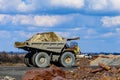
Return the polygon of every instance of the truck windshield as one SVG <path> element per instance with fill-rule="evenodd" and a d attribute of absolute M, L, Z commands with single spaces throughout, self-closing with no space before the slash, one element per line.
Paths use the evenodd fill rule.
<path fill-rule="evenodd" d="M 70 47 L 78 46 L 78 43 L 76 42 L 70 42 Z"/>

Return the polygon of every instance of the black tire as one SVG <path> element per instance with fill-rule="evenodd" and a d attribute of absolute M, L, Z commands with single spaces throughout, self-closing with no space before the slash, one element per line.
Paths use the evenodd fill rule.
<path fill-rule="evenodd" d="M 50 56 L 45 52 L 39 52 L 41 53 L 37 53 L 33 55 L 32 59 L 33 65 L 36 65 L 38 67 L 46 67 L 50 65 Z"/>
<path fill-rule="evenodd" d="M 35 62 L 35 58 L 38 53 L 35 53 L 32 57 L 32 63 L 34 67 L 37 67 Z"/>
<path fill-rule="evenodd" d="M 60 62 L 62 66 L 67 67 L 71 67 L 75 65 L 75 57 L 73 53 L 71 52 L 65 52 L 61 55 L 60 60 Z M 69 60 L 68 61 L 68 59 L 69 59 Z"/>
<path fill-rule="evenodd" d="M 32 53 L 29 53 L 25 55 L 24 62 L 25 63 L 27 67 L 32 67 L 33 65 L 31 59 L 33 55 Z"/>

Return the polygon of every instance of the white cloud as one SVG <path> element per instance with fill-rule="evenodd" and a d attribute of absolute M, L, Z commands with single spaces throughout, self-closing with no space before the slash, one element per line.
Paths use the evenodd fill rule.
<path fill-rule="evenodd" d="M 84 33 L 84 38 L 87 39 L 93 39 L 98 37 L 97 31 L 96 30 L 92 28 L 87 28 L 89 29 L 85 29 L 83 33 Z M 96 35 L 97 35 L 97 36 L 96 37 Z"/>
<path fill-rule="evenodd" d="M 66 8 L 80 9 L 84 9 L 89 11 L 92 10 L 96 10 L 94 11 L 98 10 L 111 11 L 120 11 L 120 4 L 119 6 L 120 0 L 43 0 L 45 1 L 41 0 L 12 0 L 12 2 L 9 0 L 0 0 L 0 11 L 3 12 L 1 11 L 6 12 L 22 12 L 24 13 L 38 11 L 38 12 L 40 11 L 44 11 L 46 9 L 50 9 L 54 10 L 54 8 L 60 8 L 60 7 L 64 8 L 68 9 Z"/>
<path fill-rule="evenodd" d="M 22 12 L 22 11 L 26 11 L 30 9 L 30 8 L 29 4 L 28 6 L 23 2 L 20 4 L 19 5 L 17 9 Z"/>
<path fill-rule="evenodd" d="M 120 11 L 120 4 L 119 6 L 120 0 L 89 0 L 87 1 L 88 5 L 88 9 L 93 10 L 100 10 L 113 11 Z M 87 5 L 86 4 L 86 6 L 87 6 Z"/>
<path fill-rule="evenodd" d="M 26 25 L 37 26 L 41 26 L 50 27 L 63 23 L 67 20 L 71 20 L 72 19 L 69 15 L 69 18 L 68 16 L 56 15 L 51 16 L 47 15 L 10 15 L 0 14 L 0 24 L 8 25 L 9 22 L 9 25 Z"/>
<path fill-rule="evenodd" d="M 75 31 L 73 32 L 79 31 L 84 29 L 84 27 L 73 27 L 75 28 L 66 29 L 69 31 Z"/>
<path fill-rule="evenodd" d="M 4 30 L 0 30 L 0 37 L 4 39 L 5 37 L 5 39 L 8 38 L 12 40 L 16 40 L 20 38 L 24 38 L 28 39 L 29 38 L 33 36 L 31 35 L 35 34 L 33 32 L 19 31 L 12 31 Z"/>
<path fill-rule="evenodd" d="M 36 7 L 34 2 L 33 1 L 33 0 L 30 1 L 32 2 L 28 1 L 27 2 L 29 3 L 27 3 L 23 1 L 21 1 L 17 7 L 17 10 L 21 12 L 26 12 L 30 11 L 35 10 L 35 6 Z"/>
<path fill-rule="evenodd" d="M 117 16 L 113 17 L 104 17 L 101 19 L 103 26 L 107 27 L 111 27 L 120 25 L 120 16 Z"/>
<path fill-rule="evenodd" d="M 80 27 L 75 27 L 77 28 L 69 29 L 68 30 L 71 34 L 72 35 L 76 37 L 83 37 L 81 38 L 88 39 L 93 39 L 98 37 L 98 33 L 97 32 L 94 28 Z M 81 36 L 81 35 L 82 35 L 83 36 Z"/>
<path fill-rule="evenodd" d="M 3 11 L 8 11 L 6 12 L 11 11 L 16 12 L 14 11 L 22 12 L 26 12 L 31 11 L 35 9 L 35 7 L 38 7 L 36 6 L 35 5 L 35 1 L 33 0 L 24 0 L 26 1 L 20 0 L 11 0 L 13 1 L 7 0 L 0 0 L 0 10 Z"/>
<path fill-rule="evenodd" d="M 39 29 L 33 26 L 29 26 L 31 27 L 28 27 L 29 32 L 30 31 L 36 30 Z"/>
<path fill-rule="evenodd" d="M 112 5 L 108 7 L 110 7 L 114 10 L 119 10 L 120 12 L 120 0 L 110 0 L 111 4 L 109 5 Z"/>
<path fill-rule="evenodd" d="M 120 28 L 116 28 L 115 31 L 116 29 L 116 33 L 117 39 L 118 37 L 120 41 Z"/>
<path fill-rule="evenodd" d="M 47 16 L 36 16 L 34 17 L 34 21 L 36 26 L 53 26 L 60 23 L 64 22 L 66 19 L 65 17 L 61 16 L 51 16 L 45 15 Z"/>
<path fill-rule="evenodd" d="M 0 0 L 0 10 L 5 11 L 14 9 L 12 10 L 16 10 L 15 9 L 17 6 L 21 1 L 22 0 L 12 0 L 12 2 L 11 2 L 8 0 Z"/>
<path fill-rule="evenodd" d="M 60 7 L 58 6 L 63 7 L 76 8 L 82 8 L 84 5 L 84 0 L 51 0 L 51 5 L 53 6 L 57 6 Z"/>
<path fill-rule="evenodd" d="M 77 31 L 79 31 L 83 28 L 77 27 L 70 30 Z"/>
<path fill-rule="evenodd" d="M 88 8 L 94 10 L 102 10 L 106 8 L 107 8 L 108 2 L 108 0 L 90 0 L 88 3 Z"/>
<path fill-rule="evenodd" d="M 116 28 L 116 32 L 120 33 L 120 28 Z"/>
<path fill-rule="evenodd" d="M 113 32 L 109 32 L 101 35 L 103 36 L 101 37 L 107 38 L 113 36 L 115 34 Z"/>
<path fill-rule="evenodd" d="M 88 29 L 84 32 L 87 33 L 88 35 L 92 35 L 97 33 L 95 29 L 89 28 L 91 29 Z"/>
<path fill-rule="evenodd" d="M 28 38 L 32 37 L 33 33 L 29 32 L 21 31 L 13 31 L 13 32 L 14 34 L 13 35 L 15 36 L 14 37 L 18 38 L 19 37 L 24 38 Z M 16 34 L 18 35 L 14 35 L 15 34 Z"/>
<path fill-rule="evenodd" d="M 70 37 L 71 33 L 70 35 L 70 32 L 54 32 L 57 34 L 61 36 L 66 38 Z"/>
<path fill-rule="evenodd" d="M 10 38 L 10 32 L 9 31 L 1 30 L 0 33 L 0 37 L 3 38 Z"/>
<path fill-rule="evenodd" d="M 0 14 L 0 24 L 5 25 L 3 24 L 7 24 L 11 21 L 12 17 L 9 15 Z"/>
<path fill-rule="evenodd" d="M 12 24 L 15 25 L 21 25 L 19 24 L 24 25 L 32 25 L 33 24 L 32 15 L 14 15 L 16 16 L 12 16 Z"/>

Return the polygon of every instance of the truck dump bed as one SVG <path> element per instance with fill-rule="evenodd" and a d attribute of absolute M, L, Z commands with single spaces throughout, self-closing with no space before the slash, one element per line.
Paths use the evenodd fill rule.
<path fill-rule="evenodd" d="M 24 49 L 25 50 L 29 51 L 31 48 L 32 50 L 35 49 L 47 51 L 58 52 L 59 54 L 65 45 L 67 41 L 67 39 L 63 38 L 62 37 L 58 35 L 53 32 L 48 32 L 46 33 L 38 33 L 33 36 L 31 36 L 33 37 L 29 39 L 24 42 L 15 42 L 15 47 Z"/>
<path fill-rule="evenodd" d="M 45 33 L 38 33 L 33 36 L 29 39 L 24 42 L 15 42 L 15 47 L 23 49 L 28 51 L 39 50 L 50 51 L 60 53 L 64 47 L 67 42 L 68 41 L 72 40 L 76 40 L 80 38 L 68 38 L 70 39 L 64 38 L 58 35 L 53 32 L 47 32 Z"/>
<path fill-rule="evenodd" d="M 29 49 L 36 50 L 34 49 L 39 50 L 50 51 L 60 53 L 66 43 L 67 42 L 30 42 L 24 43 L 20 42 L 16 42 L 15 45 L 15 47 L 19 48 L 29 51 L 31 50 Z"/>

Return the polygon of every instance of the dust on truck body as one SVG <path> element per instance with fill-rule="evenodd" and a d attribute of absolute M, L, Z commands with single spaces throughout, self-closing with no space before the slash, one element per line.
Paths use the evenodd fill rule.
<path fill-rule="evenodd" d="M 18 48 L 23 49 L 29 52 L 26 55 L 24 61 L 25 59 L 25 64 L 30 67 L 31 66 L 41 67 L 45 67 L 49 66 L 52 62 L 58 62 L 56 63 L 60 64 L 65 67 L 69 67 L 74 66 L 76 60 L 76 56 L 79 52 L 80 54 L 80 49 L 77 44 L 78 43 L 74 42 L 69 45 L 68 44 L 67 42 L 72 40 L 76 40 L 80 39 L 78 37 L 76 38 L 64 38 L 58 35 L 53 32 L 48 32 L 44 33 L 38 33 L 34 35 L 33 36 L 33 37 L 29 39 L 24 42 L 15 42 L 15 47 Z"/>

